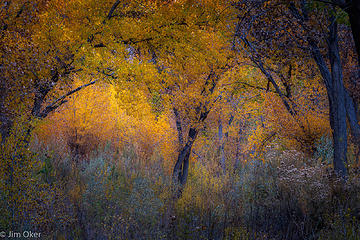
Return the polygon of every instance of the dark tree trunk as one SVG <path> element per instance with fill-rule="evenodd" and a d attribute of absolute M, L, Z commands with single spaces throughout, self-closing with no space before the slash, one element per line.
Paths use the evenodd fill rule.
<path fill-rule="evenodd" d="M 9 116 L 9 112 L 6 106 L 7 89 L 6 82 L 6 78 L 0 77 L 0 130 L 1 140 L 1 144 L 5 142 L 5 140 L 9 134 L 10 132 L 11 127 L 13 123 L 11 117 Z"/>
<path fill-rule="evenodd" d="M 347 154 L 347 136 L 346 115 L 345 102 L 344 96 L 344 92 L 341 88 L 341 86 L 336 86 L 333 91 L 329 97 L 330 111 L 330 121 L 332 130 L 334 150 L 334 156 L 333 163 L 335 172 L 342 177 L 344 177 L 348 174 L 345 167 L 345 163 L 347 162 L 346 152 Z"/>
<path fill-rule="evenodd" d="M 186 183 L 187 179 L 189 166 L 189 162 L 191 151 L 193 144 L 196 139 L 198 132 L 198 130 L 194 128 L 190 128 L 189 132 L 189 136 L 185 146 L 182 147 L 178 156 L 178 158 L 173 171 L 173 180 L 176 184 L 180 184 L 182 186 Z"/>
<path fill-rule="evenodd" d="M 351 132 L 352 139 L 356 146 L 357 146 L 356 161 L 359 167 L 360 161 L 360 129 L 359 118 L 358 113 L 356 108 L 356 104 L 346 89 L 345 90 L 345 97 L 346 107 L 347 117 Z"/>
<path fill-rule="evenodd" d="M 357 143 L 360 143 L 360 130 L 359 119 L 355 103 L 353 99 L 350 95 L 346 89 L 345 90 L 345 96 L 346 108 L 347 116 L 349 123 L 351 131 L 351 133 Z"/>
<path fill-rule="evenodd" d="M 359 70 L 360 62 L 360 0 L 354 0 L 346 2 L 350 3 L 343 8 L 347 13 L 348 13 L 352 31 L 352 33 L 356 49 L 358 60 L 358 70 L 356 73 L 358 79 L 360 76 L 360 68 Z M 359 115 L 357 111 L 356 104 L 354 100 L 350 95 L 346 89 L 345 91 L 345 99 L 346 103 L 347 117 L 350 127 L 352 137 L 358 149 L 357 154 L 357 161 L 359 165 L 360 158 L 360 132 Z"/>
<path fill-rule="evenodd" d="M 339 52 L 337 29 L 337 24 L 334 18 L 330 18 L 331 23 L 329 28 L 328 49 L 328 54 L 330 62 L 331 72 L 329 70 L 324 59 L 323 58 L 317 45 L 314 40 L 309 40 L 311 47 L 314 59 L 318 66 L 325 84 L 327 91 L 329 101 L 330 113 L 330 124 L 332 129 L 334 153 L 333 162 L 335 172 L 340 176 L 344 178 L 347 174 L 345 166 L 347 159 L 346 155 L 347 151 L 347 136 L 346 113 L 345 88 L 343 83 L 342 68 Z"/>
<path fill-rule="evenodd" d="M 173 170 L 173 182 L 180 187 L 178 194 L 181 195 L 181 191 L 187 180 L 189 167 L 189 161 L 191 153 L 192 147 L 195 141 L 199 131 L 199 127 L 206 119 L 210 111 L 209 106 L 209 101 L 204 102 L 206 103 L 201 103 L 199 107 L 196 110 L 198 118 L 195 124 L 191 127 L 190 127 L 185 145 L 182 145 L 179 152 L 178 158 Z M 209 96 L 213 93 L 217 83 L 219 79 L 219 75 L 217 75 L 215 71 L 211 70 L 207 77 L 203 90 L 201 91 L 201 95 L 205 96 Z M 178 134 L 180 145 L 182 141 L 182 135 L 179 129 L 181 130 L 181 124 L 179 116 L 177 116 L 178 112 L 174 108 L 175 117 L 178 118 L 177 122 Z M 226 71 L 226 66 L 222 70 Z"/>
<path fill-rule="evenodd" d="M 224 148 L 225 142 L 224 140 L 223 127 L 221 119 L 219 119 L 218 122 L 218 132 L 219 148 L 220 162 L 220 166 L 224 174 L 225 172 L 226 174 L 226 164 Z"/>
<path fill-rule="evenodd" d="M 241 163 L 244 159 L 244 157 L 241 148 L 241 142 L 243 137 L 242 136 L 242 129 L 240 128 L 238 132 L 238 135 L 236 139 L 236 148 L 235 157 L 234 168 L 235 170 L 239 170 L 241 165 Z"/>
<path fill-rule="evenodd" d="M 329 49 L 329 56 L 331 68 L 331 72 L 332 84 L 333 88 L 331 92 L 332 98 L 332 109 L 330 112 L 333 119 L 332 123 L 334 146 L 334 169 L 339 175 L 343 177 L 347 174 L 346 172 L 345 163 L 347 163 L 347 135 L 345 94 L 345 88 L 343 82 L 342 67 L 339 52 L 338 41 L 337 28 L 337 24 L 335 19 L 331 19 L 331 23 L 329 31 L 329 37 L 328 41 Z"/>
<path fill-rule="evenodd" d="M 177 161 L 174 167 L 173 172 L 173 182 L 178 185 L 182 186 L 186 184 L 188 173 L 190 156 L 193 144 L 196 139 L 199 130 L 195 127 L 190 127 L 187 139 L 185 146 L 181 146 Z M 212 94 L 215 88 L 218 78 L 215 73 L 211 71 L 208 76 L 204 87 L 201 93 L 202 95 L 206 93 L 206 89 L 210 84 L 209 94 Z M 197 109 L 197 113 L 199 114 L 199 118 L 197 123 L 203 123 L 207 117 L 210 111 L 207 107 L 208 102 L 204 104 Z M 179 143 L 182 139 L 182 135 L 179 134 Z M 181 126 L 181 124 L 177 123 L 177 127 Z M 179 193 L 181 194 L 181 189 Z M 181 135 L 181 140 L 180 138 Z"/>
<path fill-rule="evenodd" d="M 358 63 L 360 66 L 360 0 L 332 0 L 332 4 L 339 6 L 341 8 L 348 14 L 352 32 L 353 37 L 355 45 L 358 58 Z"/>
<path fill-rule="evenodd" d="M 350 5 L 343 9 L 348 13 L 352 31 L 353 38 L 354 40 L 357 53 L 358 57 L 358 63 L 360 66 L 360 0 L 352 0 L 351 2 L 350 0 Z"/>

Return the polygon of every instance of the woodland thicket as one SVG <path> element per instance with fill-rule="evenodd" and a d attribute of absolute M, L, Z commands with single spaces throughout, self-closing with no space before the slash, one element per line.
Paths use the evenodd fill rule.
<path fill-rule="evenodd" d="M 360 1 L 356 0 L 136 0 L 1 0 L 0 8 L 0 233 L 29 231 L 41 233 L 41 239 L 318 239 L 360 239 Z"/>

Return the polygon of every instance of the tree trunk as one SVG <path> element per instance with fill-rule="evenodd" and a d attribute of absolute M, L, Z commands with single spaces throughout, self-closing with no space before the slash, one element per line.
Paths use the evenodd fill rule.
<path fill-rule="evenodd" d="M 334 146 L 334 169 L 338 174 L 338 175 L 343 177 L 347 174 L 346 172 L 345 163 L 347 163 L 347 159 L 346 155 L 347 151 L 347 135 L 345 94 L 345 88 L 343 82 L 342 67 L 339 52 L 338 42 L 337 25 L 336 20 L 332 18 L 330 27 L 328 43 L 329 47 L 329 56 L 331 68 L 331 72 L 332 84 L 333 88 L 331 93 L 332 97 L 332 110 L 330 110 L 333 119 L 332 123 Z"/>
<path fill-rule="evenodd" d="M 181 146 L 179 153 L 178 158 L 173 170 L 173 182 L 180 187 L 178 192 L 181 196 L 181 191 L 187 180 L 189 167 L 189 161 L 193 144 L 195 141 L 198 134 L 198 130 L 199 125 L 203 123 L 206 119 L 210 111 L 209 106 L 209 101 L 204 102 L 206 103 L 201 103 L 199 107 L 196 110 L 197 115 L 199 116 L 196 122 L 189 130 L 187 140 L 185 144 Z M 212 69 L 206 79 L 206 81 L 203 90 L 201 91 L 201 95 L 206 96 L 210 96 L 214 91 L 216 85 L 219 79 L 219 75 L 217 75 Z M 181 126 L 180 121 L 177 121 L 178 135 L 180 145 L 182 140 L 182 134 L 180 134 L 179 130 Z M 175 116 L 180 120 L 179 116 L 176 116 L 178 113 L 174 110 Z"/>
<path fill-rule="evenodd" d="M 346 155 L 347 151 L 347 136 L 346 113 L 347 115 L 346 106 L 346 91 L 343 83 L 342 68 L 339 52 L 337 29 L 337 24 L 333 16 L 330 20 L 328 43 L 328 54 L 330 62 L 331 72 L 330 72 L 324 59 L 315 41 L 311 39 L 309 39 L 310 44 L 313 57 L 318 66 L 327 90 L 328 100 L 329 98 L 330 124 L 332 129 L 334 153 L 333 159 L 334 171 L 340 176 L 344 178 L 347 174 L 345 166 L 347 159 Z"/>
<path fill-rule="evenodd" d="M 345 11 L 348 13 L 352 31 L 353 38 L 355 43 L 356 50 L 358 57 L 358 63 L 360 66 L 360 0 L 352 0 L 350 4 L 352 5 L 346 7 Z"/>
<path fill-rule="evenodd" d="M 11 128 L 13 124 L 13 120 L 11 114 L 11 113 L 6 102 L 9 92 L 9 83 L 7 82 L 7 78 L 4 76 L 0 75 L 0 132 L 1 140 L 0 144 L 3 144 L 10 133 Z M 0 69 L 4 66 L 0 65 Z"/>
<path fill-rule="evenodd" d="M 350 95 L 346 89 L 345 90 L 345 97 L 346 107 L 347 117 L 351 132 L 352 139 L 356 146 L 357 146 L 356 160 L 358 167 L 360 163 L 360 128 L 359 119 L 355 103 L 353 99 Z"/>
<path fill-rule="evenodd" d="M 347 136 L 346 115 L 346 111 L 344 101 L 344 96 L 343 91 L 340 90 L 340 86 L 336 86 L 338 90 L 334 90 L 329 97 L 330 107 L 330 121 L 332 130 L 334 151 L 333 163 L 335 172 L 339 175 L 338 176 L 344 177 L 348 174 L 345 167 L 345 163 L 347 162 L 346 152 L 347 154 Z M 336 93 L 334 92 L 339 91 Z"/>
<path fill-rule="evenodd" d="M 226 166 L 225 157 L 224 146 L 225 142 L 223 136 L 223 127 L 221 119 L 219 119 L 218 122 L 218 134 L 219 146 L 220 162 L 220 166 L 224 174 L 226 173 Z"/>
<path fill-rule="evenodd" d="M 355 44 L 356 52 L 357 52 L 358 66 L 360 66 L 360 0 L 350 0 L 343 2 L 333 1 L 336 4 L 340 4 L 343 10 L 348 13 L 350 23 L 352 32 L 353 39 Z M 347 117 L 350 127 L 352 137 L 358 149 L 357 156 L 356 155 L 358 164 L 360 159 L 360 131 L 359 118 L 356 109 L 356 104 L 353 100 L 349 94 L 347 90 L 345 90 L 345 97 L 346 105 Z M 360 75 L 359 69 L 356 74 L 358 78 Z"/>
<path fill-rule="evenodd" d="M 189 137 L 185 145 L 185 146 L 182 147 L 178 156 L 178 158 L 173 171 L 173 182 L 182 186 L 186 183 L 187 179 L 189 166 L 189 162 L 191 151 L 193 144 L 196 139 L 198 132 L 198 130 L 194 128 L 190 128 L 189 133 Z"/>

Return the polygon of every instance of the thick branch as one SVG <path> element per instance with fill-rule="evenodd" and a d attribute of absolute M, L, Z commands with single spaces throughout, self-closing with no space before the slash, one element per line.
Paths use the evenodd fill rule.
<path fill-rule="evenodd" d="M 78 87 L 70 91 L 57 99 L 49 105 L 46 107 L 45 107 L 43 111 L 36 116 L 34 117 L 40 118 L 44 118 L 51 112 L 59 107 L 63 104 L 67 102 L 66 98 L 82 89 L 94 84 L 98 81 L 96 80 Z"/>

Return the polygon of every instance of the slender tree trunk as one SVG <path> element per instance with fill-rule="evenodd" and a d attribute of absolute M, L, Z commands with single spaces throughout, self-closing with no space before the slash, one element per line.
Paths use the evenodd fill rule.
<path fill-rule="evenodd" d="M 8 86 L 6 77 L 0 76 L 0 130 L 1 140 L 0 144 L 3 144 L 8 136 L 10 132 L 11 128 L 13 124 L 13 119 L 11 119 L 10 113 L 6 103 L 7 98 L 8 94 L 8 90 L 9 86 Z M 1 64 L 0 67 L 2 67 Z"/>
<path fill-rule="evenodd" d="M 224 146 L 225 142 L 223 136 L 223 127 L 222 123 L 221 118 L 219 118 L 218 123 L 218 133 L 219 147 L 220 161 L 220 165 L 223 172 L 224 173 L 226 173 L 226 166 L 225 157 Z"/>
<path fill-rule="evenodd" d="M 236 138 L 236 146 L 235 161 L 234 166 L 235 170 L 238 170 L 240 167 L 241 161 L 242 161 L 244 157 L 241 150 L 241 143 L 243 139 L 243 127 L 244 123 L 241 123 L 238 129 L 237 137 Z"/>
<path fill-rule="evenodd" d="M 351 132 L 352 139 L 356 146 L 357 146 L 356 159 L 357 164 L 359 167 L 360 161 L 360 127 L 358 114 L 355 103 L 353 99 L 350 95 L 346 89 L 345 90 L 345 97 L 346 107 L 347 117 Z"/>
<path fill-rule="evenodd" d="M 359 119 L 355 103 L 353 99 L 350 95 L 346 89 L 345 90 L 345 95 L 346 109 L 347 117 L 350 127 L 351 133 L 358 145 L 359 143 L 360 145 L 360 128 Z"/>

